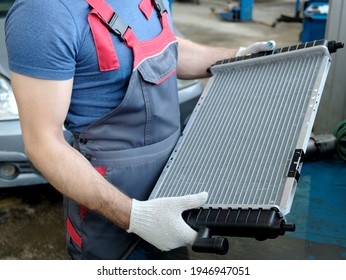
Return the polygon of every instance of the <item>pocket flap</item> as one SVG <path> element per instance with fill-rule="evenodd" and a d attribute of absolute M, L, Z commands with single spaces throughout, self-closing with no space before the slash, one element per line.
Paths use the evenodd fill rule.
<path fill-rule="evenodd" d="M 176 60 L 170 49 L 166 49 L 165 51 L 158 55 L 145 60 L 138 66 L 138 70 L 145 81 L 155 84 L 159 84 L 161 83 L 171 76 L 176 73 Z"/>

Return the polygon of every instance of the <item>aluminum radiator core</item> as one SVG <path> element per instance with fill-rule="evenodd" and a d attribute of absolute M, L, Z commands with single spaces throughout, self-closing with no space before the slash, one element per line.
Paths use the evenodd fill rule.
<path fill-rule="evenodd" d="M 306 149 L 331 61 L 331 57 L 325 41 L 319 41 L 309 45 L 304 44 L 239 58 L 219 62 L 210 69 L 212 74 L 189 121 L 155 187 L 150 198 L 178 196 L 206 191 L 209 195 L 207 203 L 202 207 L 209 211 L 217 210 L 220 215 L 220 209 L 265 210 L 276 209 L 280 217 L 284 217 L 290 210 L 302 162 L 301 158 Z M 194 220 L 190 225 L 196 227 Z M 200 211 L 196 217 L 201 215 Z"/>

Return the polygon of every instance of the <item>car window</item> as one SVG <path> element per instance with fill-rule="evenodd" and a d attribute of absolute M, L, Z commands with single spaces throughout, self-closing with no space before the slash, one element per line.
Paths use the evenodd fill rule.
<path fill-rule="evenodd" d="M 16 0 L 0 0 L 0 16 L 5 16 L 10 8 L 14 2 Z"/>

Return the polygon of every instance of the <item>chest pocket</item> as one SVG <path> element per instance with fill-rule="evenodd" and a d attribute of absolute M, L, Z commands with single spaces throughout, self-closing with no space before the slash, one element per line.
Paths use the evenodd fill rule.
<path fill-rule="evenodd" d="M 159 142 L 168 137 L 180 129 L 180 117 L 177 85 L 176 72 L 176 58 L 175 54 L 176 50 L 176 44 L 172 44 L 161 53 L 145 60 L 138 66 L 137 70 L 140 77 L 139 81 L 145 104 L 146 121 L 145 130 L 145 143 L 148 144 Z"/>
<path fill-rule="evenodd" d="M 172 50 L 173 46 L 170 46 L 164 51 L 158 55 L 149 58 L 144 60 L 137 68 L 143 79 L 147 82 L 158 85 L 165 81 L 171 76 L 176 73 L 176 66 L 177 62 L 176 60 L 176 56 L 174 55 Z"/>

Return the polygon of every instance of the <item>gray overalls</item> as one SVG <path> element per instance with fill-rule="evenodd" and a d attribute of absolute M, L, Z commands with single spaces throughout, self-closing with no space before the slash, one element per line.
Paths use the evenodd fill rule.
<path fill-rule="evenodd" d="M 92 27 L 95 45 L 98 52 L 100 70 L 110 68 L 105 59 L 107 52 L 114 55 L 114 47 L 106 49 L 100 45 L 101 37 L 95 34 L 95 30 L 101 30 L 102 36 L 112 36 L 116 34 L 133 52 L 134 57 L 133 70 L 125 97 L 119 106 L 110 113 L 91 124 L 82 132 L 75 136 L 74 147 L 79 150 L 104 177 L 130 197 L 139 200 L 146 200 L 151 192 L 180 134 L 179 109 L 176 74 L 177 42 L 168 22 L 167 13 L 161 1 L 143 1 L 145 10 L 155 9 L 159 15 L 163 31 L 154 39 L 145 41 L 138 41 L 134 33 L 103 0 L 86 0 L 92 8 L 90 16 L 96 26 Z M 68 250 L 71 259 L 118 259 L 123 258 L 138 239 L 134 234 L 129 234 L 124 230 L 116 226 L 105 218 L 65 197 L 64 201 Z"/>

